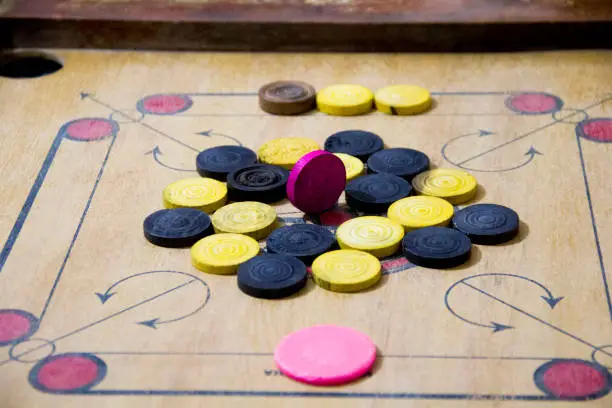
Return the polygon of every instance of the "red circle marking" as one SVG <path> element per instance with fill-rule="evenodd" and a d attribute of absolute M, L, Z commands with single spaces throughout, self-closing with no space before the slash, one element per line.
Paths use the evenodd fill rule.
<path fill-rule="evenodd" d="M 551 364 L 543 374 L 542 379 L 543 384 L 550 393 L 560 398 L 583 398 L 597 394 L 606 389 L 608 380 L 605 374 L 589 364 L 579 361 L 560 361 Z"/>
<path fill-rule="evenodd" d="M 92 141 L 102 139 L 112 135 L 115 129 L 114 128 L 113 123 L 105 119 L 78 119 L 69 124 L 66 130 L 66 134 L 72 139 L 84 141 Z"/>
<path fill-rule="evenodd" d="M 351 214 L 345 211 L 339 209 L 335 209 L 321 213 L 319 217 L 321 225 L 330 226 L 339 226 L 343 223 L 353 218 Z"/>
<path fill-rule="evenodd" d="M 595 141 L 608 143 L 612 141 L 612 119 L 608 118 L 598 118 L 596 119 L 589 120 L 579 125 L 581 127 L 582 135 L 587 138 Z"/>
<path fill-rule="evenodd" d="M 8 344 L 23 338 L 32 332 L 32 321 L 23 315 L 11 310 L 0 311 L 0 344 Z"/>
<path fill-rule="evenodd" d="M 404 267 L 405 266 L 410 264 L 410 263 L 406 258 L 402 257 L 394 259 L 381 261 L 381 262 L 383 269 L 388 271 Z"/>
<path fill-rule="evenodd" d="M 173 114 L 186 110 L 190 105 L 191 101 L 186 96 L 173 94 L 168 94 L 166 95 L 154 95 L 146 97 L 142 101 L 142 106 L 144 113 L 153 114 L 160 114 L 164 115 Z"/>
<path fill-rule="evenodd" d="M 509 101 L 509 105 L 511 109 L 517 112 L 527 114 L 543 114 L 555 112 L 560 109 L 559 100 L 554 96 L 542 93 L 523 93 L 512 97 Z"/>
<path fill-rule="evenodd" d="M 51 359 L 40 368 L 37 374 L 37 382 L 49 391 L 67 391 L 79 389 L 94 384 L 98 378 L 100 369 L 97 363 L 93 360 L 84 355 L 66 355 Z"/>

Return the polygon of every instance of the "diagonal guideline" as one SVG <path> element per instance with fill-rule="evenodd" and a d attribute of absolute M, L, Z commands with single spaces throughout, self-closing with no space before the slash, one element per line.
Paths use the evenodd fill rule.
<path fill-rule="evenodd" d="M 97 325 L 150 302 L 170 293 L 189 285 L 199 280 L 196 277 L 187 281 L 141 301 L 104 317 L 73 330 L 50 340 L 49 341 L 53 343 L 72 336 Z M 19 354 L 14 356 L 15 360 L 47 346 L 44 344 L 24 351 Z M 0 366 L 9 362 L 14 360 L 0 361 Z"/>
<path fill-rule="evenodd" d="M 88 99 L 108 109 L 114 113 L 121 115 L 127 119 L 144 127 L 160 135 L 193 151 L 198 152 L 200 151 L 198 149 L 158 129 L 148 124 L 143 122 L 132 116 L 122 111 L 117 109 L 106 103 L 98 99 L 93 95 L 89 93 L 83 92 L 81 94 L 81 99 Z"/>
<path fill-rule="evenodd" d="M 595 350 L 598 350 L 603 353 L 611 357 L 612 357 L 612 353 L 606 351 L 601 349 L 597 346 L 583 339 L 564 330 L 559 327 L 548 322 L 526 311 L 503 300 L 483 290 L 464 281 L 461 281 L 462 284 L 494 300 L 532 319 L 537 321 L 542 324 L 554 330 L 579 342 Z"/>
<path fill-rule="evenodd" d="M 560 118 L 552 120 L 552 121 L 529 131 L 512 139 L 474 155 L 456 164 L 461 166 L 469 162 L 506 146 L 520 140 L 546 129 L 559 123 L 563 123 L 562 121 L 573 117 L 583 112 L 601 105 L 611 100 L 612 100 L 612 97 L 608 97 L 587 106 L 581 109 L 579 109 Z"/>
<path fill-rule="evenodd" d="M 576 138 L 579 155 L 581 169 L 585 186 L 585 190 L 593 231 L 596 250 L 599 262 L 600 270 L 609 314 L 612 321 L 612 298 L 608 281 L 599 235 L 596 221 L 588 178 L 582 146 L 581 140 L 581 136 L 577 133 Z"/>

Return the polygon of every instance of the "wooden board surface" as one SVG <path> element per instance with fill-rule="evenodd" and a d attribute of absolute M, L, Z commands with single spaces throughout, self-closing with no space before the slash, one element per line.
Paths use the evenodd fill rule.
<path fill-rule="evenodd" d="M 612 367 L 612 279 L 611 142 L 612 134 L 612 52 L 444 55 L 440 54 L 257 54 L 89 52 L 59 51 L 64 68 L 53 75 L 31 80 L 0 79 L 1 126 L 0 176 L 3 180 L 0 267 L 0 335 L 30 338 L 0 347 L 0 384 L 3 408 L 34 406 L 91 407 L 186 407 L 248 404 L 255 407 L 298 406 L 450 406 L 610 406 L 609 378 L 601 374 Z M 523 221 L 519 238 L 507 245 L 475 248 L 471 262 L 450 272 L 413 267 L 400 257 L 384 260 L 385 274 L 379 287 L 362 294 L 336 294 L 311 285 L 297 297 L 280 301 L 260 301 L 241 294 L 233 277 L 206 275 L 191 267 L 188 250 L 158 248 L 147 243 L 142 234 L 142 218 L 161 207 L 161 189 L 172 181 L 193 174 L 196 151 L 214 145 L 240 143 L 255 149 L 269 138 L 304 135 L 322 143 L 329 134 L 344 129 L 366 129 L 382 135 L 388 146 L 406 146 L 427 152 L 436 167 L 459 166 L 473 172 L 482 186 L 476 201 L 502 204 L 517 210 Z M 417 83 L 432 90 L 437 104 L 429 113 L 414 117 L 392 117 L 377 113 L 351 118 L 331 117 L 318 113 L 296 117 L 275 117 L 259 112 L 255 92 L 263 83 L 283 78 L 305 79 L 319 89 L 333 83 L 358 83 L 375 89 L 394 83 Z M 276 372 L 271 354 L 281 337 L 301 327 L 326 323 L 355 327 L 372 337 L 382 355 L 372 375 L 352 385 L 319 389 L 291 381 Z M 600 391 L 591 402 L 556 402 L 537 385 L 573 395 Z M 276 207 L 285 222 L 312 222 L 284 202 Z M 57 375 L 79 366 L 79 377 Z M 540 368 L 552 364 L 545 376 Z"/>

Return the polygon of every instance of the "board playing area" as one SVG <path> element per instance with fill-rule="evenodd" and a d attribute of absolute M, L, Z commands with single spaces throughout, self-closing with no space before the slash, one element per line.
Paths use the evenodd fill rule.
<path fill-rule="evenodd" d="M 488 406 L 610 406 L 612 355 L 612 166 L 612 52 L 562 52 L 510 54 L 250 54 L 57 51 L 65 68 L 47 77 L 20 80 L 0 78 L 1 127 L 0 174 L 2 181 L 0 236 L 4 244 L 0 253 L 0 383 L 2 408 L 50 406 L 79 407 L 212 406 L 226 404 L 257 406 Z M 161 189 L 180 178 L 195 176 L 196 152 L 215 145 L 240 144 L 255 150 L 269 139 L 291 136 L 308 137 L 321 143 L 333 132 L 358 128 L 380 134 L 388 147 L 410 147 L 427 153 L 434 167 L 465 168 L 479 180 L 479 190 L 474 202 L 504 204 L 521 216 L 520 234 L 513 242 L 498 246 L 475 246 L 469 264 L 446 271 L 416 267 L 398 255 L 383 261 L 384 275 L 379 285 L 363 293 L 343 294 L 327 291 L 311 283 L 295 297 L 273 301 L 251 298 L 238 290 L 235 276 L 206 275 L 192 267 L 188 250 L 154 247 L 143 238 L 142 219 L 162 206 Z M 306 80 L 318 89 L 337 83 L 358 83 L 374 90 L 392 84 L 414 83 L 429 88 L 436 103 L 429 112 L 416 116 L 390 116 L 377 112 L 355 117 L 333 117 L 317 112 L 294 117 L 276 117 L 259 110 L 256 92 L 261 85 L 279 79 Z M 350 326 L 372 337 L 380 355 L 372 373 L 355 383 L 339 387 L 314 387 L 294 382 L 277 372 L 271 353 L 282 337 L 295 330 L 320 323 Z M 342 206 L 316 217 L 306 217 L 286 201 L 274 206 L 284 223 L 314 222 L 333 228 L 356 214 Z"/>

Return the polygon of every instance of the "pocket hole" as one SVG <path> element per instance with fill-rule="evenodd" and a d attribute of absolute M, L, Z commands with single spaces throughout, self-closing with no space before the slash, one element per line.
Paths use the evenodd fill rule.
<path fill-rule="evenodd" d="M 63 67 L 62 63 L 55 57 L 49 54 L 29 52 L 14 52 L 0 55 L 0 77 L 13 78 L 37 78 L 57 72 Z"/>

